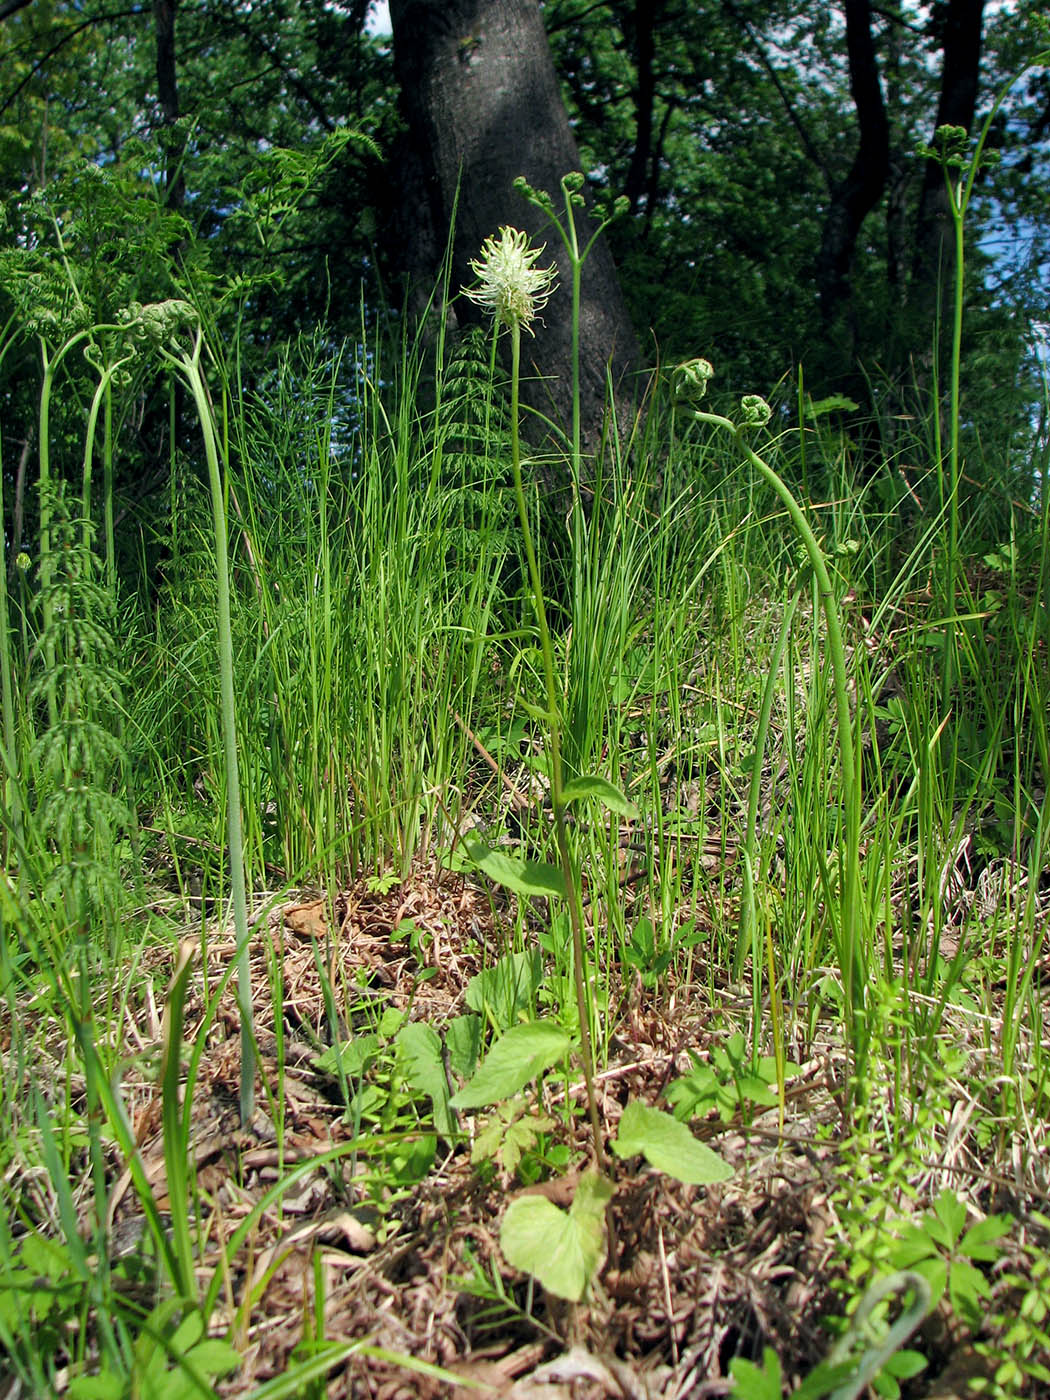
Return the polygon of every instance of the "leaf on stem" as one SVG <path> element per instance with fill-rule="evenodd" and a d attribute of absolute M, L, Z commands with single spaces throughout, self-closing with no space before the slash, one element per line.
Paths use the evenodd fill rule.
<path fill-rule="evenodd" d="M 640 815 L 638 809 L 614 784 L 602 777 L 595 775 L 588 775 L 572 779 L 563 786 L 562 793 L 563 806 L 567 808 L 573 801 L 585 798 L 594 798 L 608 809 L 629 819 L 636 820 Z"/>
<path fill-rule="evenodd" d="M 472 1078 L 451 1100 L 451 1106 L 458 1109 L 470 1109 L 490 1106 L 517 1093 L 527 1084 L 566 1055 L 571 1043 L 568 1035 L 558 1027 L 546 1022 L 532 1022 L 511 1027 L 493 1046 Z"/>
<path fill-rule="evenodd" d="M 718 1156 L 695 1138 L 687 1126 L 660 1110 L 635 1102 L 629 1102 L 623 1113 L 617 1138 L 611 1144 L 612 1151 L 623 1160 L 640 1154 L 654 1167 L 686 1183 L 702 1185 L 724 1180 L 732 1175 L 732 1169 Z"/>

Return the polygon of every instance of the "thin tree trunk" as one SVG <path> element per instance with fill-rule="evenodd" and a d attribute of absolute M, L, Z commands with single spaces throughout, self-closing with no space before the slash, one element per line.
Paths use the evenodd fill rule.
<path fill-rule="evenodd" d="M 635 110 L 635 144 L 626 178 L 624 192 L 630 202 L 631 213 L 637 213 L 644 195 L 650 199 L 654 134 L 655 74 L 655 30 L 665 7 L 665 0 L 636 0 L 629 36 L 633 39 L 635 64 L 637 77 L 633 98 Z"/>
<path fill-rule="evenodd" d="M 872 18 L 870 0 L 846 0 L 845 7 L 851 92 L 858 117 L 859 143 L 849 174 L 834 188 L 825 220 L 817 268 L 818 287 L 823 321 L 829 330 L 836 327 L 851 298 L 850 276 L 858 238 L 865 219 L 883 196 L 889 173 L 889 127 L 880 81 L 878 63 L 871 26 Z"/>
<path fill-rule="evenodd" d="M 183 145 L 174 129 L 180 115 L 176 60 L 175 25 L 178 0 L 154 0 L 153 9 L 156 44 L 156 67 L 159 103 L 163 128 L 162 139 L 165 145 L 167 202 L 170 208 L 181 209 L 185 198 L 185 184 L 183 170 Z"/>
<path fill-rule="evenodd" d="M 423 187 L 405 190 L 408 207 L 428 216 L 441 247 L 455 214 L 452 260 L 453 292 L 475 280 L 468 262 L 477 257 L 483 240 L 506 224 L 527 230 L 561 266 L 561 287 L 545 309 L 535 337 L 523 349 L 534 366 L 534 377 L 523 386 L 523 398 L 567 428 L 571 418 L 571 303 L 568 273 L 560 240 L 541 214 L 512 188 L 517 175 L 550 193 L 560 207 L 559 179 L 580 167 L 580 157 L 565 110 L 537 0 L 391 0 L 396 71 L 409 132 L 423 176 Z M 603 420 L 607 366 L 611 366 L 622 406 L 628 405 L 634 387 L 624 381 L 637 360 L 637 346 L 605 238 L 596 242 L 584 270 L 580 327 L 582 424 L 586 444 L 596 444 Z M 461 321 L 476 321 L 479 313 L 464 297 L 454 307 Z"/>

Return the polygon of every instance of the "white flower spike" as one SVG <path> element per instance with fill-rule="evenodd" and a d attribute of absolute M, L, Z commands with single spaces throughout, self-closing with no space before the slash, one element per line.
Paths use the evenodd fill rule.
<path fill-rule="evenodd" d="M 492 313 L 496 320 L 509 327 L 517 325 L 532 333 L 531 323 L 545 306 L 556 285 L 556 266 L 542 268 L 535 266 L 545 247 L 530 248 L 527 233 L 505 226 L 498 235 L 485 239 L 479 259 L 471 260 L 470 266 L 480 280 L 477 287 L 464 289 L 466 295 L 479 306 Z"/>

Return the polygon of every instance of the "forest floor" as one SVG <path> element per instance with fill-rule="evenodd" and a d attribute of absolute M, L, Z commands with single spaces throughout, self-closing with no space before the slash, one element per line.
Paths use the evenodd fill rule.
<path fill-rule="evenodd" d="M 583 1081 L 567 1085 L 574 1113 L 552 1079 L 527 1111 L 546 1114 L 552 1126 L 539 1144 L 560 1143 L 562 1170 L 552 1177 L 538 1149 L 511 1173 L 499 1160 L 471 1161 L 481 1120 L 461 1117 L 464 1138 L 451 1147 L 441 1140 L 429 1170 L 412 1171 L 412 1146 L 424 1133 L 400 1131 L 394 1081 L 386 1080 L 393 1150 L 352 1152 L 354 1130 L 339 1083 L 319 1051 L 331 1041 L 331 987 L 351 989 L 350 1002 L 440 1027 L 463 1009 L 465 988 L 488 950 L 510 938 L 498 906 L 459 875 L 429 870 L 382 893 L 363 883 L 331 900 L 309 896 L 261 914 L 252 954 L 262 1093 L 247 1131 L 238 1122 L 239 1022 L 232 983 L 211 1026 L 194 1095 L 192 1151 L 204 1245 L 197 1276 L 226 1275 L 210 1330 L 229 1336 L 244 1360 L 238 1373 L 217 1385 L 218 1395 L 245 1396 L 304 1356 L 314 1341 L 365 1341 L 372 1347 L 330 1372 L 318 1394 L 376 1400 L 447 1395 L 681 1400 L 730 1394 L 729 1361 L 776 1349 L 786 1379 L 803 1377 L 829 1350 L 827 1319 L 843 1314 L 851 1234 L 840 1218 L 844 1184 L 862 1161 L 843 1133 L 844 1048 L 836 1026 L 787 1024 L 790 1067 L 782 1125 L 777 1107 L 741 1101 L 739 1110 L 694 1119 L 694 1129 L 734 1170 L 728 1181 L 706 1187 L 686 1186 L 640 1161 L 615 1163 L 605 1264 L 582 1304 L 563 1303 L 507 1266 L 497 1241 L 507 1201 L 528 1190 L 566 1206 L 589 1155 Z M 702 962 L 699 948 L 687 983 L 669 972 L 652 988 L 635 979 L 609 989 L 620 1009 L 598 1084 L 601 1116 L 611 1138 L 627 1098 L 656 1105 L 668 1084 L 750 1025 L 751 999 Z M 926 1208 L 946 1185 L 984 1215 L 1002 1211 L 1021 1218 L 1048 1190 L 1044 1128 L 1036 1124 L 997 1125 L 1003 1146 L 992 1167 L 970 1078 L 948 1084 L 949 1114 L 935 1128 L 939 1157 L 917 1164 L 914 1208 Z M 126 1020 L 123 1093 L 160 1210 L 167 1210 L 160 1084 L 151 1066 L 164 1034 L 162 1011 L 147 992 L 140 1018 Z M 942 1305 L 924 1324 L 920 1348 L 930 1364 L 905 1394 L 961 1398 L 987 1365 Z M 209 994 L 234 955 L 233 935 L 212 929 L 202 966 L 200 922 L 188 931 L 198 953 L 186 1005 L 184 1042 L 194 1044 Z M 113 1185 L 110 1211 L 115 1253 L 136 1251 L 146 1230 L 137 1195 L 126 1176 Z M 946 1009 L 947 1027 L 978 1059 L 997 1032 L 965 1010 Z M 271 1199 L 231 1258 L 231 1237 L 267 1193 L 294 1170 L 294 1184 Z M 148 955 L 139 970 L 146 988 L 171 974 L 171 948 Z M 1025 1265 L 1015 1239 L 998 1250 L 997 1271 Z M 283 1003 L 278 1014 L 272 993 L 276 961 L 283 968 Z M 1043 926 L 1050 915 L 1050 889 L 1041 892 Z M 309 1165 L 342 1145 L 349 1155 Z"/>

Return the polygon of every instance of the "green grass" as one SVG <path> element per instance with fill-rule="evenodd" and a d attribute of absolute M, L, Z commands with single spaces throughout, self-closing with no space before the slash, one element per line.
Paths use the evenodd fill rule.
<path fill-rule="evenodd" d="M 545 674 L 510 473 L 510 421 L 487 345 L 362 342 L 336 352 L 320 332 L 288 349 L 259 389 L 240 391 L 236 355 L 212 344 L 206 371 L 217 429 L 228 529 L 233 673 L 242 819 L 240 850 L 255 899 L 253 949 L 268 935 L 259 910 L 315 886 L 328 897 L 354 882 L 389 876 L 394 886 L 464 867 L 465 837 L 547 864 L 559 860 L 544 792 L 549 787 L 545 724 L 535 718 L 552 683 L 559 707 L 566 776 L 597 774 L 620 787 L 640 812 L 636 821 L 577 806 L 565 829 L 579 879 L 597 1071 L 616 1063 L 636 979 L 673 1020 L 672 991 L 704 999 L 706 1018 L 727 1031 L 743 1029 L 748 1063 L 781 1098 L 788 1061 L 819 1040 L 845 1055 L 836 1132 L 845 1164 L 904 1157 L 896 1175 L 921 1177 L 939 1134 L 911 1118 L 932 1079 L 947 1064 L 973 1105 L 969 1130 L 987 1171 L 1026 1180 L 1050 1117 L 1039 966 L 1046 961 L 1050 492 L 1033 505 L 1009 503 L 1009 483 L 985 472 L 987 501 L 948 520 L 946 511 L 916 508 L 915 495 L 890 462 L 862 484 L 845 435 L 780 420 L 746 445 L 687 418 L 659 385 L 634 436 L 595 463 L 585 511 L 569 522 L 549 509 L 525 458 L 524 507 L 535 533 L 550 626 L 550 672 Z M 110 1392 L 154 1366 L 189 1394 L 208 1393 L 233 1356 L 184 1329 L 196 1307 L 212 1322 L 258 1216 L 226 1241 L 222 1268 L 203 1278 L 198 1265 L 210 1248 L 203 1198 L 187 1158 L 194 1096 L 232 962 L 223 974 L 209 952 L 223 938 L 229 893 L 226 767 L 215 627 L 216 557 L 202 477 L 176 458 L 164 507 L 142 522 L 145 557 L 163 559 L 151 576 L 114 581 L 70 499 L 52 489 L 56 464 L 41 459 L 47 508 L 38 566 L 2 593 L 6 873 L 0 886 L 4 1074 L 0 1078 L 0 1338 L 10 1367 L 33 1395 L 59 1388 L 59 1376 L 114 1378 Z M 319 940 L 313 952 L 326 994 L 316 1049 L 345 1038 L 347 1023 L 377 1036 L 378 1058 L 346 1068 L 338 1061 L 338 1091 L 355 1121 L 383 1142 L 371 1163 L 373 1196 L 413 1191 L 439 1111 L 424 1055 L 406 1075 L 394 1027 L 364 1007 Z M 491 968 L 510 949 L 543 951 L 542 984 L 518 1008 L 579 1035 L 568 925 L 556 902 L 501 899 L 503 942 L 469 954 Z M 156 1077 L 169 1182 L 185 1176 L 183 1210 L 162 1210 L 156 1180 L 148 1179 L 121 1084 L 137 1056 Z M 286 949 L 269 950 L 270 1006 L 256 1009 L 278 1040 L 276 1079 L 263 1085 L 263 1106 L 282 1145 L 285 1118 Z M 125 1168 L 142 1209 L 144 1240 L 130 1263 L 106 1248 L 112 1184 Z M 829 572 L 823 597 L 758 451 L 803 510 Z M 303 1383 L 317 1381 L 324 1309 L 304 1331 Z M 189 960 L 168 990 L 180 938 L 190 960 L 198 988 L 197 1020 L 185 1019 Z M 843 756 L 861 784 L 856 830 L 843 802 Z M 842 618 L 838 714 L 827 620 Z M 304 1173 L 284 1166 L 268 1203 L 278 1210 Z M 128 1042 L 127 1028 L 168 1010 L 160 1035 Z M 241 1345 L 249 1298 L 236 1298 L 227 1343 Z M 1008 538 L 985 537 L 981 521 L 1006 514 Z M 535 1168 L 562 1160 L 541 1133 Z M 744 1015 L 724 1010 L 730 987 L 743 991 Z M 905 455 L 929 453 L 922 423 Z M 857 885 L 847 891 L 851 843 L 859 854 Z"/>

